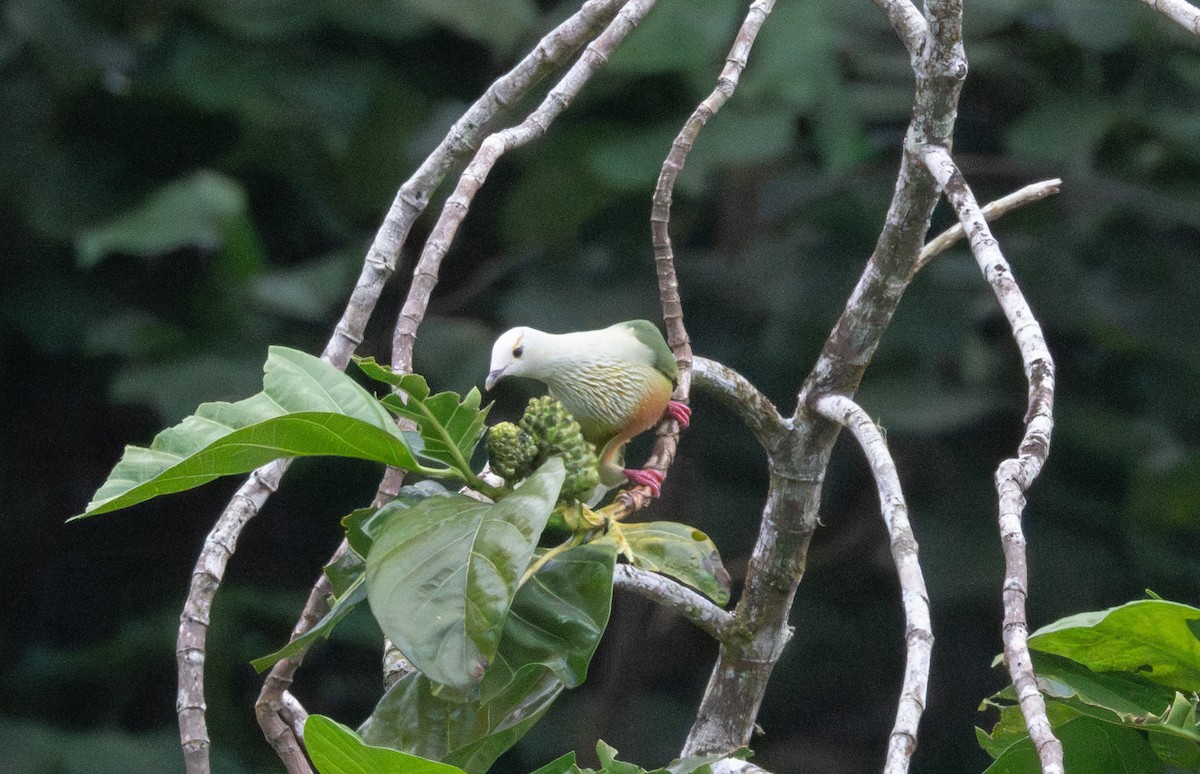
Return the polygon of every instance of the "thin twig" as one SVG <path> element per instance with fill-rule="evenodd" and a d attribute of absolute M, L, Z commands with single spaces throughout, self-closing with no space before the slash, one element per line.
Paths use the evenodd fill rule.
<path fill-rule="evenodd" d="M 441 183 L 449 169 L 469 154 L 500 111 L 517 101 L 550 71 L 562 65 L 613 16 L 624 0 L 588 0 L 581 9 L 551 32 L 512 70 L 493 83 L 452 127 L 444 139 L 401 187 L 371 245 L 349 301 L 322 354 L 322 359 L 343 370 L 359 343 L 386 282 L 393 273 L 413 222 L 423 211 L 434 189 Z M 177 712 L 187 773 L 206 774 L 210 771 L 209 740 L 205 716 L 204 681 L 205 643 L 212 601 L 243 526 L 256 515 L 277 486 L 289 463 L 281 459 L 254 471 L 230 501 L 208 535 L 197 560 L 182 613 L 177 644 L 178 680 Z"/>
<path fill-rule="evenodd" d="M 1056 178 L 1031 184 L 989 203 L 982 208 L 982 215 L 989 224 L 1018 208 L 1043 199 L 1060 192 L 1061 179 Z M 935 257 L 943 252 L 963 237 L 965 232 L 961 223 L 956 223 L 928 242 L 923 248 L 915 271 L 919 271 Z"/>
<path fill-rule="evenodd" d="M 457 185 L 447 200 L 426 242 L 414 271 L 410 291 L 398 318 L 393 337 L 392 368 L 401 373 L 410 372 L 417 329 L 423 319 L 433 290 L 436 285 L 440 265 L 469 209 L 474 197 L 501 156 L 544 135 L 553 121 L 558 117 L 628 35 L 655 5 L 656 0 L 629 0 L 619 11 L 611 23 L 594 39 L 536 109 L 521 124 L 491 134 L 484 140 L 460 177 Z"/>
<path fill-rule="evenodd" d="M 751 4 L 734 40 L 714 89 L 696 108 L 683 125 L 662 165 L 653 196 L 650 220 L 657 279 L 667 338 L 680 369 L 680 380 L 672 399 L 685 403 L 689 400 L 692 375 L 693 355 L 685 327 L 669 229 L 670 213 L 676 181 L 701 130 L 732 96 L 737 87 L 760 29 L 773 8 L 776 0 L 755 0 Z M 673 463 L 679 442 L 680 428 L 675 420 L 668 418 L 659 425 L 654 446 L 644 466 L 666 474 Z M 651 493 L 648 487 L 633 487 L 622 492 L 618 497 L 619 504 L 631 513 L 650 503 Z"/>
<path fill-rule="evenodd" d="M 1147 5 L 1178 24 L 1193 35 L 1200 36 L 1200 10 L 1183 0 L 1141 0 Z"/>
<path fill-rule="evenodd" d="M 882 514 L 889 533 L 892 556 L 897 568 L 906 620 L 906 669 L 897 707 L 897 714 L 889 742 L 884 772 L 888 774 L 902 774 L 907 771 L 917 744 L 917 731 L 926 700 L 933 641 L 929 600 L 918 556 L 918 547 L 908 519 L 907 507 L 895 465 L 882 434 L 866 412 L 847 396 L 831 395 L 818 400 L 816 408 L 822 415 L 848 429 L 858 442 L 870 466 L 878 490 Z"/>
<path fill-rule="evenodd" d="M 1002 462 L 996 472 L 999 507 L 999 523 L 1006 568 L 1003 592 L 1004 610 L 1004 654 L 1030 735 L 1037 749 L 1044 774 L 1063 774 L 1063 747 L 1051 730 L 1043 698 L 1038 690 L 1027 645 L 1028 627 L 1024 602 L 1028 594 L 1027 561 L 1021 519 L 1026 493 L 1048 457 L 1053 422 L 1054 364 L 1038 323 L 987 225 L 974 196 L 947 149 L 929 145 L 923 152 L 923 159 L 954 208 L 970 240 L 972 250 L 1009 323 L 1021 355 L 1028 384 L 1028 407 L 1025 419 L 1025 431 L 1016 457 Z"/>
<path fill-rule="evenodd" d="M 733 616 L 702 595 L 660 574 L 647 572 L 625 564 L 618 564 L 614 569 L 614 586 L 636 593 L 678 613 L 718 641 L 722 641 L 735 623 Z"/>

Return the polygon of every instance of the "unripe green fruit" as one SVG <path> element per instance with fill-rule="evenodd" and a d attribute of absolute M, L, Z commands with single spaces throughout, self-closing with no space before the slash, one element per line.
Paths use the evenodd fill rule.
<path fill-rule="evenodd" d="M 533 470 L 540 454 L 539 444 L 530 434 L 511 422 L 502 422 L 490 428 L 487 435 L 487 445 L 491 469 L 507 481 L 512 483 L 528 476 Z"/>
<path fill-rule="evenodd" d="M 519 425 L 537 443 L 539 452 L 537 464 L 552 456 L 562 456 L 567 473 L 559 497 L 560 502 L 586 498 L 599 484 L 598 460 L 594 448 L 584 439 L 579 425 L 559 401 L 549 396 L 531 399 Z"/>

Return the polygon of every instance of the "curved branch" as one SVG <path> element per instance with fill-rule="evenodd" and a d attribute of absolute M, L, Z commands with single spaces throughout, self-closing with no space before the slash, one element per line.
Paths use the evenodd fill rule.
<path fill-rule="evenodd" d="M 790 431 L 790 423 L 781 416 L 775 406 L 751 383 L 744 376 L 723 364 L 696 356 L 693 367 L 696 386 L 708 392 L 715 397 L 749 427 L 762 446 L 769 452 L 777 445 L 780 437 Z"/>
<path fill-rule="evenodd" d="M 1028 593 L 1027 561 L 1021 519 L 1026 493 L 1048 457 L 1053 422 L 1054 364 L 1041 330 L 979 208 L 978 203 L 947 149 L 930 145 L 922 152 L 925 164 L 941 186 L 969 236 L 972 250 L 1008 321 L 1021 354 L 1028 385 L 1028 402 L 1024 435 L 1015 458 L 1003 461 L 995 472 L 999 503 L 999 522 L 1006 568 L 1003 592 L 1004 609 L 1004 654 L 1030 735 L 1037 748 L 1044 774 L 1063 774 L 1063 747 L 1052 731 L 1036 681 L 1027 645 L 1028 627 L 1024 603 Z"/>
<path fill-rule="evenodd" d="M 719 641 L 727 637 L 734 624 L 733 616 L 699 593 L 663 575 L 644 571 L 625 564 L 617 564 L 614 569 L 614 586 L 636 593 L 676 612 Z"/>
<path fill-rule="evenodd" d="M 437 283 L 440 265 L 472 203 L 474 197 L 501 156 L 507 152 L 541 137 L 619 45 L 655 5 L 656 0 L 628 0 L 612 21 L 589 45 L 536 109 L 520 124 L 492 134 L 485 139 L 460 177 L 456 188 L 448 198 L 425 244 L 414 272 L 408 296 L 396 324 L 393 337 L 392 368 L 401 373 L 410 372 L 417 329 L 424 317 L 432 291 Z"/>
<path fill-rule="evenodd" d="M 1200 37 L 1200 10 L 1183 0 L 1141 0 L 1147 5 L 1159 13 L 1175 22 L 1192 34 Z"/>
<path fill-rule="evenodd" d="M 890 738 L 884 772 L 898 774 L 906 772 L 916 747 L 919 722 L 925 707 L 933 643 L 928 595 L 918 557 L 918 545 L 909 523 L 907 508 L 895 465 L 880 430 L 865 411 L 847 396 L 831 395 L 817 400 L 816 409 L 821 415 L 847 428 L 858 442 L 869 464 L 878 489 L 882 514 L 889 533 L 892 555 L 897 568 L 906 620 L 906 671 L 898 702 L 896 718 Z"/>
<path fill-rule="evenodd" d="M 714 89 L 696 108 L 684 123 L 662 165 L 653 196 L 650 221 L 659 293 L 668 340 L 680 368 L 680 380 L 673 397 L 677 401 L 688 402 L 692 378 L 693 354 L 685 327 L 669 229 L 670 213 L 676 181 L 701 130 L 732 96 L 738 85 L 752 48 L 762 25 L 773 8 L 776 0 L 753 0 L 734 40 Z M 678 423 L 669 418 L 660 423 L 655 444 L 644 467 L 667 473 L 674 461 L 680 434 Z M 634 487 L 621 493 L 617 500 L 631 513 L 650 503 L 651 493 L 647 487 Z"/>
<path fill-rule="evenodd" d="M 981 214 L 989 224 L 1019 207 L 1044 199 L 1060 192 L 1061 179 L 1055 178 L 1031 184 L 983 206 Z M 961 223 L 956 223 L 928 242 L 922 250 L 915 271 L 919 271 L 935 257 L 963 238 L 965 233 Z"/>
<path fill-rule="evenodd" d="M 371 245 L 349 301 L 320 357 L 342 370 L 363 338 L 365 328 L 385 285 L 393 273 L 413 222 L 423 212 L 433 190 L 441 183 L 450 168 L 467 156 L 501 110 L 519 99 L 552 70 L 569 60 L 617 11 L 623 0 L 588 0 L 581 9 L 541 40 L 537 47 L 514 68 L 492 84 L 452 127 L 444 139 L 401 187 Z M 189 774 L 206 774 L 211 770 L 203 688 L 206 637 L 212 601 L 242 528 L 260 511 L 289 465 L 281 459 L 254 471 L 230 501 L 207 537 L 195 566 L 181 618 L 177 643 L 178 685 L 177 712 L 186 768 Z"/>

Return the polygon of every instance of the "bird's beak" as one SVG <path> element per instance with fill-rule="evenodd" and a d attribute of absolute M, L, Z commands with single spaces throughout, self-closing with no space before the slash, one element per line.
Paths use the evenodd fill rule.
<path fill-rule="evenodd" d="M 506 367 L 490 371 L 485 381 L 485 389 L 491 390 L 497 381 L 505 375 Z"/>

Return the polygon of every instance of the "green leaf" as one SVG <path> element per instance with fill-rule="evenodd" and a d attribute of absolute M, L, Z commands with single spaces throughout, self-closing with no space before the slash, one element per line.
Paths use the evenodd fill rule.
<path fill-rule="evenodd" d="M 494 656 L 519 578 L 528 565 L 564 479 L 562 460 L 553 457 L 510 495 L 497 503 L 485 503 L 463 495 L 428 498 L 404 510 L 404 518 L 391 519 L 382 533 L 377 535 L 366 558 L 368 600 L 382 630 L 421 672 L 435 682 L 463 692 L 478 684 Z M 393 508 L 385 505 L 377 519 Z"/>
<path fill-rule="evenodd" d="M 304 634 L 290 641 L 276 652 L 251 661 L 253 668 L 260 673 L 270 668 L 279 661 L 293 656 L 307 648 L 314 641 L 328 637 L 336 625 L 367 596 L 364 578 L 364 562 L 353 550 L 347 550 L 338 559 L 326 566 L 325 572 L 334 585 L 335 593 L 329 611 Z M 352 580 L 346 577 L 347 573 L 354 573 Z"/>
<path fill-rule="evenodd" d="M 471 701 L 461 704 L 435 693 L 436 685 L 418 672 L 406 676 L 390 689 L 360 731 L 369 742 L 399 747 L 427 757 L 450 761 L 472 772 L 483 772 L 534 724 L 566 686 L 580 683 L 608 620 L 611 604 L 612 570 L 616 555 L 611 547 L 586 545 L 571 549 L 545 565 L 518 591 L 508 615 L 496 657 Z"/>
<path fill-rule="evenodd" d="M 1163 712 L 1172 700 L 1172 691 L 1135 674 L 1123 672 L 1095 672 L 1073 660 L 1036 651 L 1032 653 L 1034 669 L 1046 696 L 1059 699 L 1076 699 L 1091 706 L 1106 709 L 1118 716 L 1143 716 Z"/>
<path fill-rule="evenodd" d="M 94 266 L 110 253 L 122 253 L 145 257 L 154 257 L 185 247 L 195 247 L 209 252 L 221 247 L 232 224 L 246 213 L 247 197 L 238 182 L 212 171 L 200 170 L 183 179 L 166 184 L 140 204 L 109 222 L 88 229 L 77 239 L 78 264 L 85 269 Z"/>
<path fill-rule="evenodd" d="M 360 556 L 364 557 L 368 554 L 376 536 L 385 530 L 389 521 L 394 518 L 402 518 L 405 511 L 429 497 L 443 497 L 455 494 L 434 480 L 424 480 L 412 485 L 402 487 L 386 508 L 369 507 L 356 510 L 342 519 L 347 539 L 352 549 Z"/>
<path fill-rule="evenodd" d="M 317 455 L 343 456 L 372 460 L 407 470 L 420 469 L 411 449 L 420 447 L 419 439 L 400 430 L 377 400 L 336 368 L 306 353 L 281 347 L 271 347 L 264 371 L 263 392 L 237 403 L 205 403 L 181 423 L 156 435 L 149 448 L 130 446 L 79 518 L 119 509 L 162 495 L 191 489 L 225 475 L 245 473 L 277 458 Z"/>
<path fill-rule="evenodd" d="M 616 523 L 599 542 L 613 542 L 636 568 L 670 576 L 695 588 L 721 605 L 727 604 L 730 596 L 730 579 L 713 542 L 702 532 L 688 525 L 672 522 Z"/>
<path fill-rule="evenodd" d="M 593 771 L 589 769 L 580 769 L 576 762 L 576 755 L 574 751 L 571 751 L 532 772 L 532 774 L 582 774 Z"/>
<path fill-rule="evenodd" d="M 454 766 L 429 760 L 392 749 L 368 745 L 351 729 L 329 718 L 315 714 L 309 716 L 304 725 L 304 737 L 305 747 L 319 774 L 461 774 L 462 770 Z"/>
<path fill-rule="evenodd" d="M 1029 639 L 1029 648 L 1073 659 L 1095 671 L 1127 671 L 1169 688 L 1191 692 L 1200 691 L 1200 641 L 1193 632 L 1194 621 L 1200 621 L 1200 609 L 1183 604 L 1158 600 L 1140 600 L 1104 611 L 1084 613 L 1062 619 L 1038 630 Z"/>
<path fill-rule="evenodd" d="M 1066 771 L 1103 772 L 1107 774 L 1153 774 L 1163 771 L 1163 765 L 1141 733 L 1132 729 L 1111 725 L 1089 717 L 1076 717 L 1055 728 L 1056 733 L 1063 745 Z M 1041 770 L 1033 743 L 1026 737 L 1004 750 L 984 774 L 1040 774 Z"/>
<path fill-rule="evenodd" d="M 392 385 L 404 395 L 392 394 L 381 400 L 388 409 L 416 424 L 424 441 L 423 456 L 459 468 L 469 468 L 469 461 L 484 431 L 484 423 L 490 406 L 480 409 L 481 396 L 477 388 L 472 388 L 461 400 L 457 394 L 447 391 L 431 396 L 429 387 L 424 377 L 416 374 L 398 374 L 369 358 L 356 358 L 356 364 L 370 377 Z"/>

